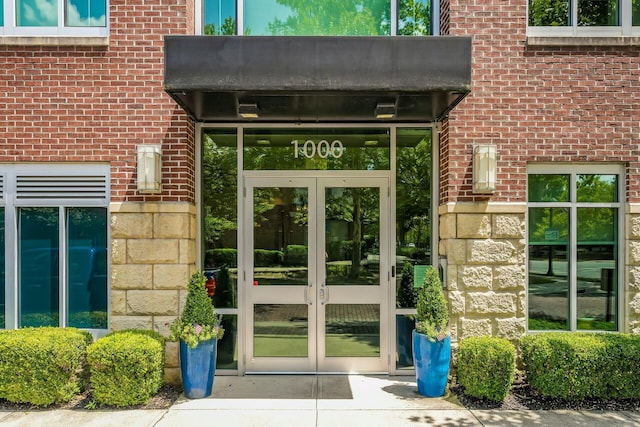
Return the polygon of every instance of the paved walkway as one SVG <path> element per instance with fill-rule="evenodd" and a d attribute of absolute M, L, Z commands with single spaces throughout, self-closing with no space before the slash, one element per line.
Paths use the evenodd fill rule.
<path fill-rule="evenodd" d="M 215 377 L 213 397 L 195 400 L 179 399 L 171 408 L 164 410 L 112 410 L 108 411 L 40 410 L 25 412 L 0 412 L 0 426 L 117 426 L 136 427 L 215 426 L 234 427 L 257 426 L 298 427 L 317 426 L 338 427 L 361 426 L 371 427 L 438 426 L 542 426 L 546 427 L 591 426 L 640 426 L 640 412 L 550 411 L 504 411 L 500 410 L 468 411 L 453 398 L 427 398 L 416 394 L 415 379 L 406 377 L 368 376 L 327 376 L 269 376 Z"/>

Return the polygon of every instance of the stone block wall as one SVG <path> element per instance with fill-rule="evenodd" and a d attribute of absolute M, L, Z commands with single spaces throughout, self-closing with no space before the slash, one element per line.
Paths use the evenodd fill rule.
<path fill-rule="evenodd" d="M 640 334 L 640 204 L 631 204 L 627 206 L 627 235 L 626 248 L 628 248 L 628 254 L 626 262 L 625 294 L 624 298 L 627 330 L 624 332 L 630 332 L 636 334 Z"/>
<path fill-rule="evenodd" d="M 515 341 L 526 332 L 526 279 L 525 204 L 451 203 L 439 207 L 440 223 L 440 240 L 439 255 L 447 259 L 445 286 L 451 314 L 452 334 L 454 341 L 473 336 L 490 335 L 499 336 Z"/>
<path fill-rule="evenodd" d="M 189 203 L 111 203 L 111 250 L 110 330 L 120 330 L 128 328 L 153 329 L 165 336 L 169 335 L 168 325 L 179 315 L 186 298 L 188 279 L 196 267 L 196 239 L 197 227 L 195 206 Z M 180 379 L 177 343 L 169 342 L 166 349 L 165 382 L 178 383 Z"/>

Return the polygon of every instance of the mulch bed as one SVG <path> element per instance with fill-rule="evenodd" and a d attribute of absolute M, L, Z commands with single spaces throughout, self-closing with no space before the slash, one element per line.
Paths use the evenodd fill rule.
<path fill-rule="evenodd" d="M 44 408 L 25 403 L 15 403 L 0 399 L 0 411 L 29 411 L 40 410 L 63 409 L 81 410 L 90 409 L 120 409 L 124 410 L 137 409 L 168 409 L 179 397 L 183 392 L 182 387 L 170 385 L 164 385 L 155 396 L 152 397 L 147 404 L 131 406 L 124 408 L 96 405 L 94 406 L 92 397 L 90 392 L 86 391 L 77 395 L 69 402 Z"/>
<path fill-rule="evenodd" d="M 493 409 L 512 410 L 580 410 L 603 411 L 640 411 L 640 399 L 614 400 L 590 399 L 579 400 L 575 401 L 563 399 L 552 398 L 540 395 L 527 384 L 522 382 L 516 382 L 513 385 L 509 394 L 503 402 L 498 403 L 485 399 L 476 398 L 464 394 L 464 388 L 458 384 L 449 388 L 466 409 L 475 410 Z"/>

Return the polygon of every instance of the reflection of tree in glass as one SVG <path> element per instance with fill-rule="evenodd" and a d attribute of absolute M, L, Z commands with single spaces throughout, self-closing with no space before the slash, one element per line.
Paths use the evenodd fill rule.
<path fill-rule="evenodd" d="M 364 237 L 365 227 L 367 232 L 376 236 L 379 236 L 379 199 L 378 188 L 335 188 L 327 191 L 326 198 L 326 220 L 344 221 L 350 224 L 350 241 L 351 249 L 350 258 L 352 262 L 348 277 L 352 279 L 358 278 L 360 274 L 360 261 L 362 257 L 361 249 Z"/>
<path fill-rule="evenodd" d="M 534 26 L 567 26 L 571 25 L 570 12 L 570 0 L 529 0 L 529 25 Z M 618 15 L 618 0 L 577 0 L 578 8 L 578 26 L 602 26 L 619 25 Z"/>
<path fill-rule="evenodd" d="M 237 212 L 237 175 L 236 148 L 216 144 L 215 140 L 216 136 L 203 133 L 202 175 L 202 189 L 204 222 L 203 226 L 205 244 L 207 248 L 214 248 L 219 245 L 219 241 L 225 232 L 237 230 L 236 218 Z"/>
<path fill-rule="evenodd" d="M 205 25 L 204 32 L 205 35 L 232 35 L 236 34 L 236 25 L 235 20 L 231 17 L 226 17 L 221 26 L 217 30 L 215 23 L 210 23 Z M 249 34 L 246 30 L 244 34 Z"/>
<path fill-rule="evenodd" d="M 279 4 L 290 7 L 292 14 L 284 20 L 276 18 L 268 24 L 268 30 L 274 35 L 390 35 L 390 5 L 389 0 L 276 0 Z"/>
<path fill-rule="evenodd" d="M 401 0 L 398 7 L 398 35 L 417 36 L 431 35 L 431 4 L 430 0 Z"/>
<path fill-rule="evenodd" d="M 414 242 L 424 248 L 428 248 L 431 235 L 428 211 L 431 205 L 431 144 L 430 137 L 426 137 L 414 147 L 400 147 L 397 151 L 397 183 L 396 187 L 398 238 L 403 246 L 407 241 Z"/>

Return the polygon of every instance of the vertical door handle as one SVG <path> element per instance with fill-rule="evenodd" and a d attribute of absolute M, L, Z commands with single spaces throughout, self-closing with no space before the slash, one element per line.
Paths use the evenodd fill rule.
<path fill-rule="evenodd" d="M 305 303 L 309 304 L 307 305 L 312 305 L 313 302 L 312 299 L 309 298 L 308 291 L 311 286 L 305 286 L 304 291 L 304 295 Z"/>
<path fill-rule="evenodd" d="M 319 291 L 319 297 L 322 305 L 323 304 L 324 306 L 325 302 L 325 288 L 323 287 L 321 287 Z"/>

